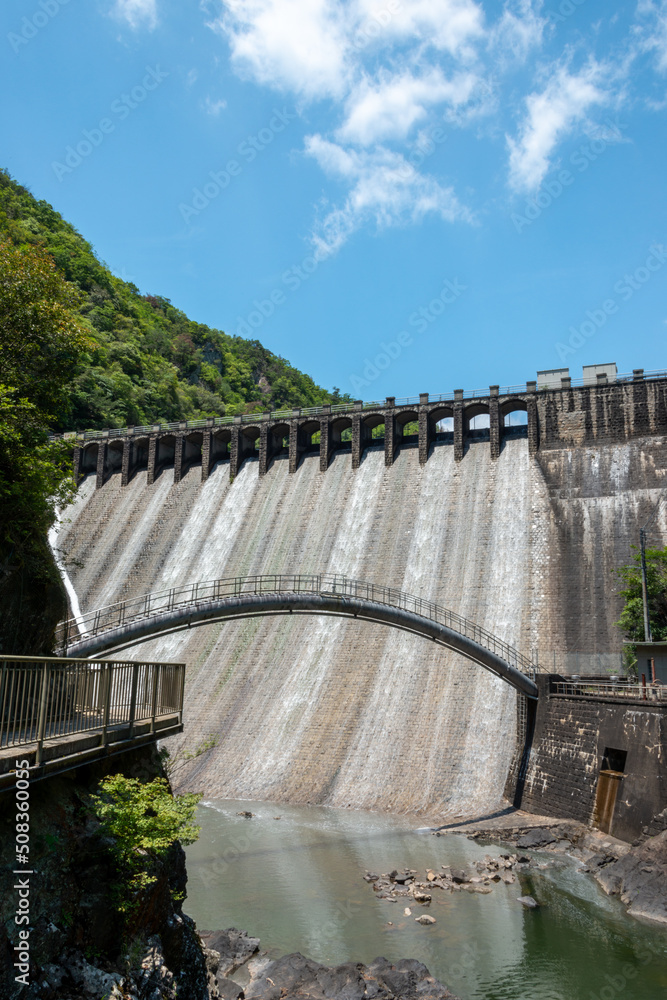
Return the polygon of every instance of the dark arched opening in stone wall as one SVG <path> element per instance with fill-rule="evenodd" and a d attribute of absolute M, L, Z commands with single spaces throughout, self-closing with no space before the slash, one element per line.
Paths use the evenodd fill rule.
<path fill-rule="evenodd" d="M 418 447 L 419 441 L 419 420 L 417 411 L 400 411 L 396 417 L 396 425 L 397 443 L 404 447 Z"/>
<path fill-rule="evenodd" d="M 96 472 L 98 457 L 98 443 L 93 443 L 84 448 L 82 452 L 80 470 L 83 476 Z"/>
<path fill-rule="evenodd" d="M 511 400 L 500 406 L 500 429 L 501 441 L 505 438 L 527 438 L 528 433 L 528 429 L 527 425 L 528 421 L 527 404 L 523 401 Z"/>
<path fill-rule="evenodd" d="M 481 441 L 489 441 L 490 437 L 490 415 L 488 405 L 481 403 L 475 403 L 466 407 L 463 414 L 464 426 L 464 434 L 467 440 L 472 442 Z"/>
<path fill-rule="evenodd" d="M 453 410 L 449 405 L 432 410 L 429 414 L 429 438 L 436 444 L 453 444 L 454 421 Z"/>

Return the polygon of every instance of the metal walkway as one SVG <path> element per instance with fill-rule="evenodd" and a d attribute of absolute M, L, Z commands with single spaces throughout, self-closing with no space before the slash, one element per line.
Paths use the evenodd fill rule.
<path fill-rule="evenodd" d="M 502 678 L 527 697 L 536 698 L 538 691 L 533 679 L 539 668 L 517 650 L 483 628 L 436 604 L 397 590 L 339 576 L 278 574 L 224 579 L 195 583 L 122 601 L 60 624 L 58 632 L 59 647 L 69 656 L 89 656 L 118 651 L 166 632 L 172 632 L 211 622 L 258 616 L 297 613 L 326 614 L 357 618 L 381 623 L 420 635 L 457 652 Z"/>
<path fill-rule="evenodd" d="M 65 770 L 182 731 L 182 717 L 185 665 L 181 663 L 165 663 L 79 659 L 59 657 L 18 656 L 0 656 L 0 791 L 10 785 L 17 758 L 25 759 L 32 780 Z"/>

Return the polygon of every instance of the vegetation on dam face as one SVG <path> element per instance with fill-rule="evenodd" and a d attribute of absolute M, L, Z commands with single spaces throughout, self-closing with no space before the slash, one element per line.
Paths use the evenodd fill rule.
<path fill-rule="evenodd" d="M 658 642 L 667 640 L 667 548 L 646 548 L 647 601 L 653 639 Z M 633 563 L 619 568 L 618 575 L 624 586 L 618 591 L 625 602 L 622 613 L 617 624 L 631 642 L 644 642 L 644 627 L 641 564 L 641 554 L 636 550 Z"/>
<path fill-rule="evenodd" d="M 136 286 L 113 275 L 96 255 L 91 245 L 45 201 L 37 201 L 30 192 L 12 179 L 6 171 L 0 170 L 0 238 L 20 247 L 43 247 L 63 275 L 81 294 L 77 310 L 88 339 L 74 371 L 68 391 L 68 406 L 50 426 L 53 430 L 95 429 L 284 408 L 309 406 L 349 400 L 350 396 L 325 390 L 283 358 L 265 349 L 258 340 L 245 340 L 191 320 L 162 295 L 142 294 Z"/>

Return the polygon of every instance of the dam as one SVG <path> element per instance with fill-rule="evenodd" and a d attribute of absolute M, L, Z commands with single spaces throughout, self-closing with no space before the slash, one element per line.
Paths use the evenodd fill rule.
<path fill-rule="evenodd" d="M 649 519 L 664 488 L 667 378 L 631 377 L 579 387 L 568 383 L 539 393 L 533 383 L 505 398 L 493 386 L 485 397 L 430 400 L 355 409 L 349 416 L 350 444 L 346 447 L 339 414 L 294 415 L 288 420 L 238 420 L 222 433 L 215 428 L 96 434 L 75 441 L 81 486 L 75 502 L 64 513 L 55 545 L 82 614 L 140 595 L 206 580 L 287 573 L 339 575 L 391 587 L 453 610 L 532 658 L 567 673 L 574 656 L 618 664 L 621 650 L 615 568 L 630 561 L 640 526 Z M 295 614 L 227 621 L 151 638 L 124 654 L 136 658 L 187 662 L 183 738 L 190 747 L 211 734 L 219 738 L 212 751 L 183 769 L 180 790 L 201 790 L 211 797 L 328 805 L 439 817 L 489 812 L 500 803 L 517 743 L 517 696 L 513 687 L 463 657 L 423 638 L 367 621 Z M 654 523 L 654 545 L 667 541 L 667 515 L 661 507 Z M 503 420 L 512 408 L 526 411 L 527 425 L 511 429 Z M 474 416 L 489 413 L 488 429 L 475 431 Z M 452 432 L 438 429 L 451 416 Z M 383 423 L 384 439 L 371 435 Z M 402 434 L 412 424 L 419 433 Z"/>

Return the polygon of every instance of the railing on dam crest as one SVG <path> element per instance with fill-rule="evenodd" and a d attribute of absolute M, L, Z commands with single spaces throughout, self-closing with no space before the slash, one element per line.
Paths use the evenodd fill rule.
<path fill-rule="evenodd" d="M 237 577 L 192 583 L 158 592 L 127 599 L 61 623 L 57 632 L 58 645 L 65 650 L 78 640 L 92 639 L 133 624 L 160 618 L 172 612 L 193 610 L 205 605 L 238 599 L 246 595 L 289 595 L 297 594 L 336 598 L 339 602 L 352 599 L 407 612 L 444 627 L 483 647 L 526 676 L 531 677 L 540 669 L 528 657 L 484 628 L 435 603 L 393 588 L 352 579 L 339 575 L 311 574 L 273 574 L 259 576 Z"/>
<path fill-rule="evenodd" d="M 237 422 L 246 423 L 286 420 L 296 417 L 312 417 L 324 415 L 345 415 L 360 410 L 374 410 L 383 408 L 388 404 L 386 400 L 359 401 L 263 412 L 256 412 L 179 421 L 100 430 L 75 431 L 52 435 L 52 438 L 62 438 L 68 440 L 93 441 L 105 438 L 121 438 L 131 434 L 135 437 L 172 431 L 199 430 L 209 427 L 223 427 Z M 402 398 L 390 397 L 394 407 L 418 406 L 425 397 L 431 403 L 448 403 L 460 399 L 471 400 L 488 397 L 489 388 L 481 388 L 420 395 Z M 508 386 L 497 386 L 497 396 L 504 397 L 525 394 L 528 388 L 536 383 L 525 383 Z M 642 379 L 664 379 L 667 375 L 667 370 L 642 370 Z M 637 380 L 637 372 L 616 374 L 613 383 L 631 383 Z M 589 378 L 567 378 L 568 388 L 591 386 Z"/>

